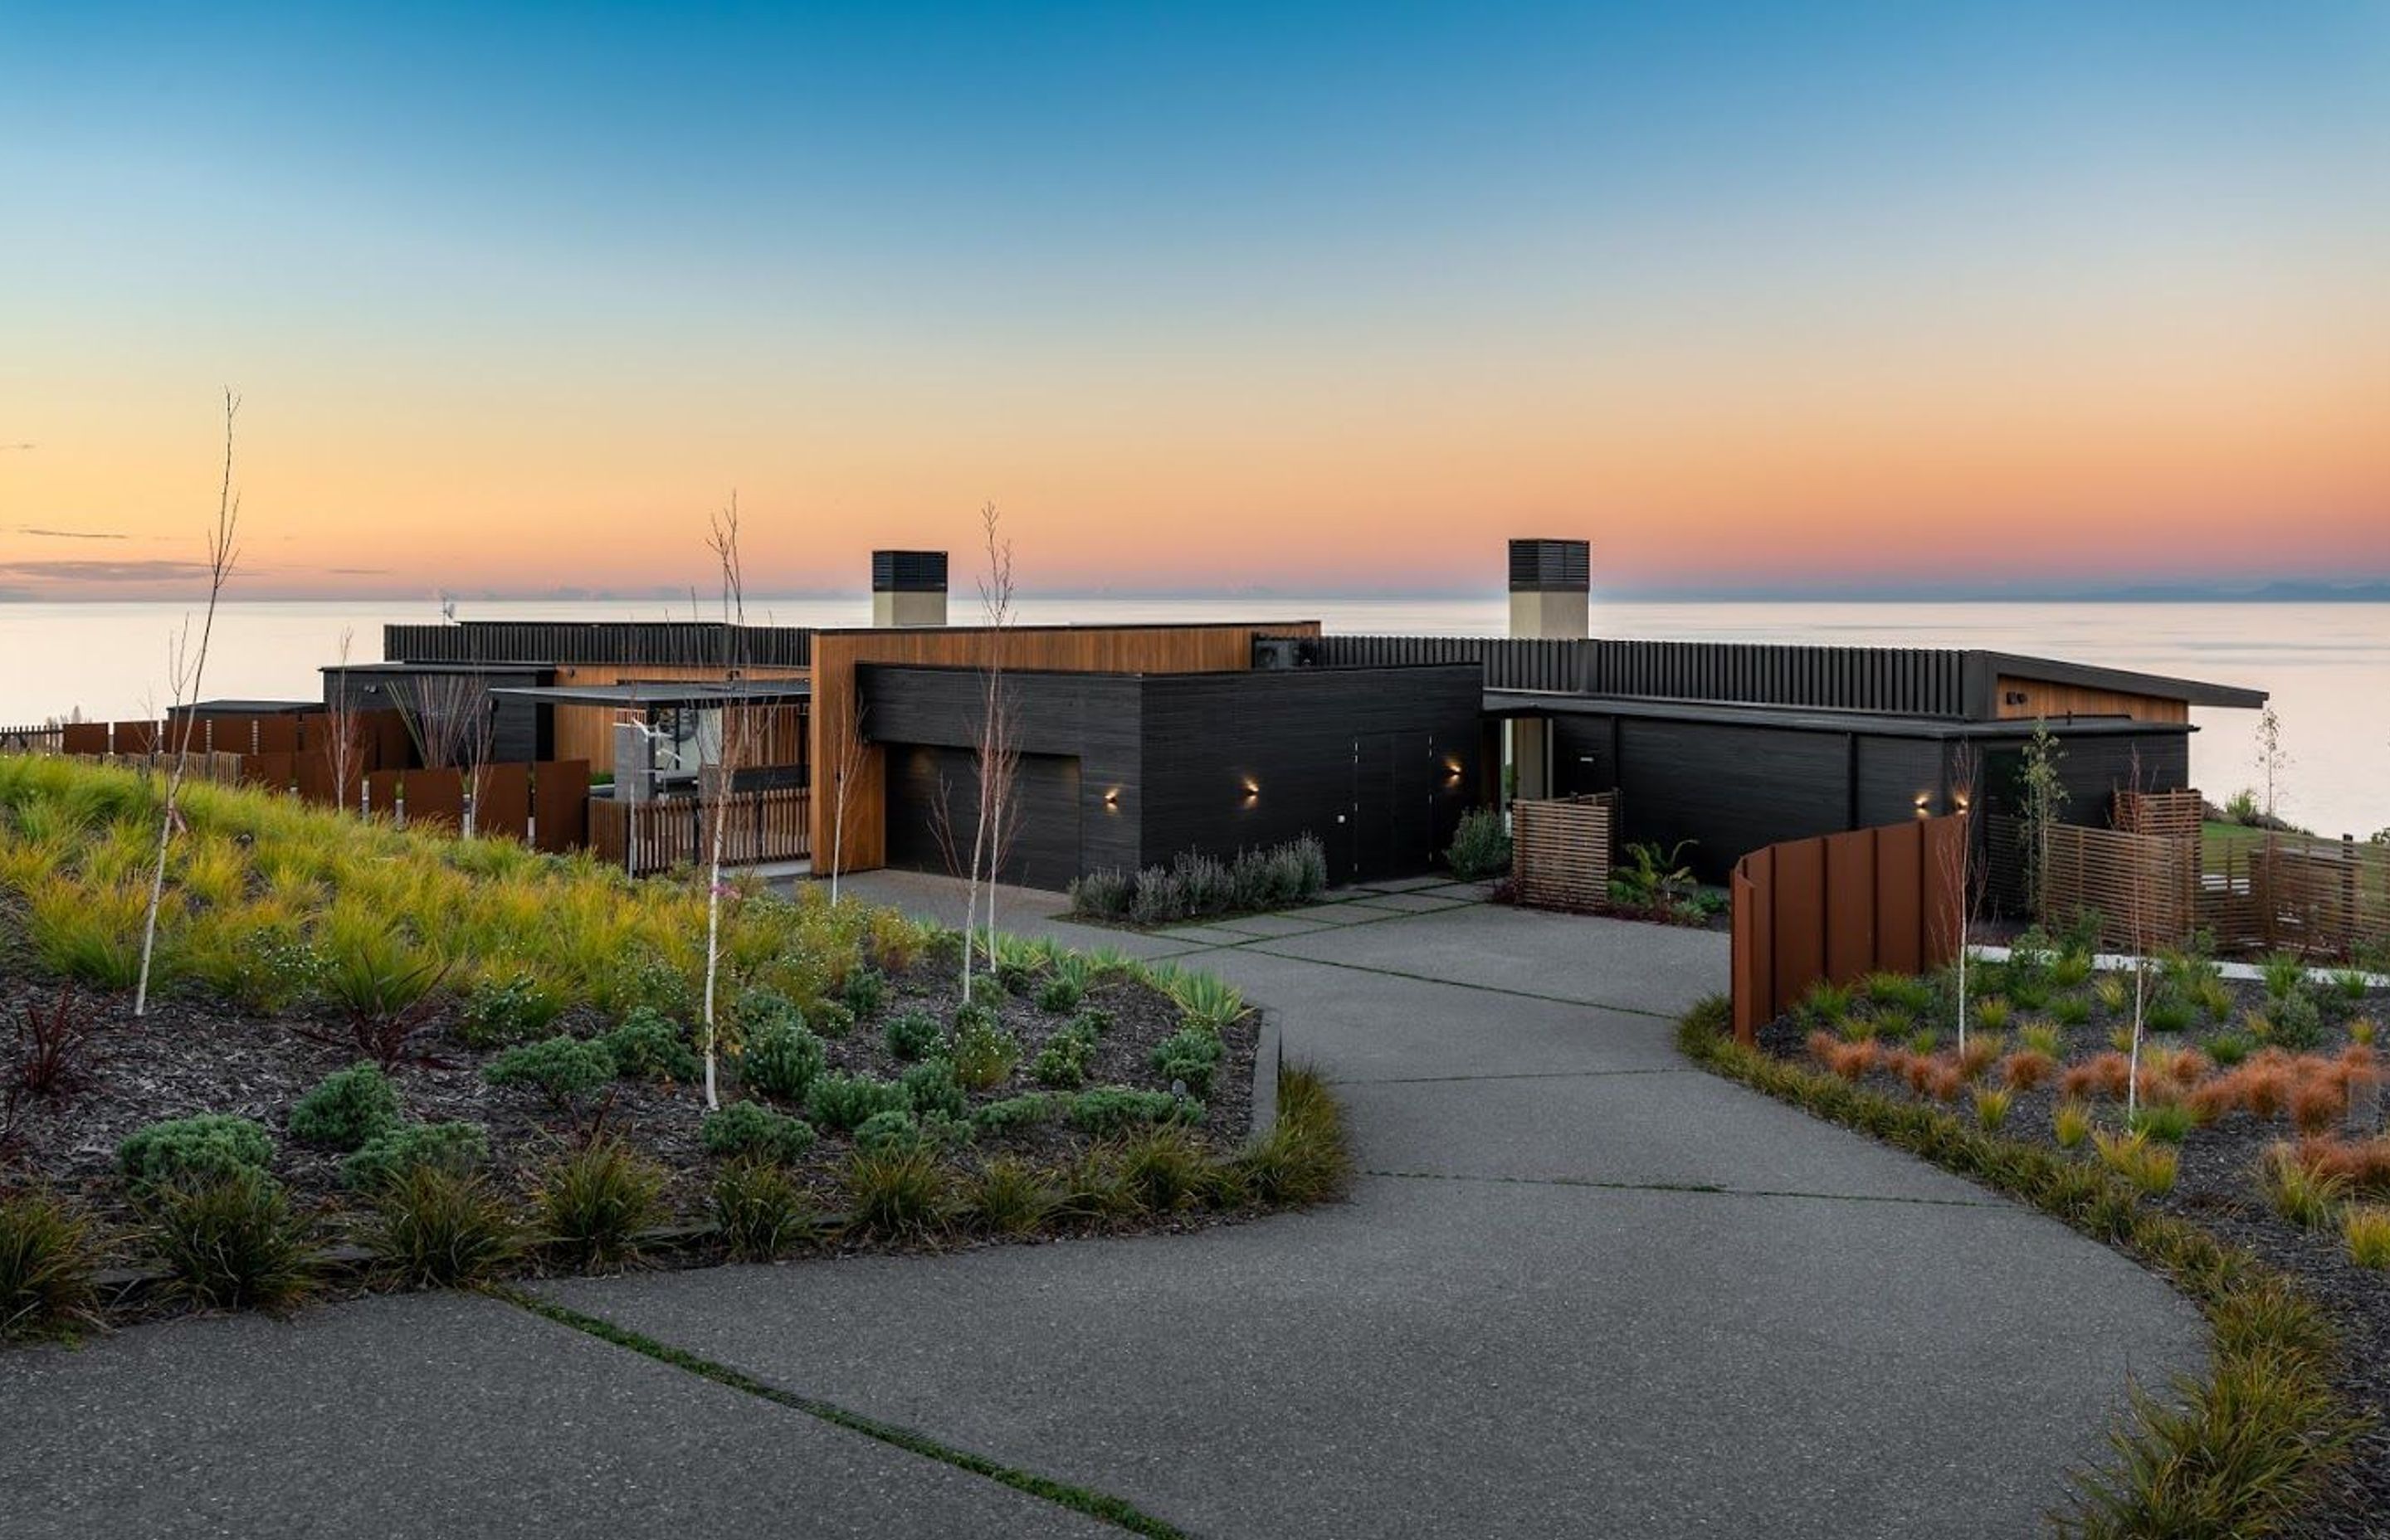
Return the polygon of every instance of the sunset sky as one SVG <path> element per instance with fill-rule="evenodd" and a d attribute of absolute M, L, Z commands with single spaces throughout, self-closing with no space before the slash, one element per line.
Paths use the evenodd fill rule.
<path fill-rule="evenodd" d="M 239 389 L 246 596 L 678 590 L 708 581 L 704 521 L 734 487 L 747 513 L 751 587 L 791 592 L 855 586 L 873 545 L 967 546 L 983 500 L 1002 506 L 1029 588 L 1453 592 L 1498 586 L 1501 535 L 1587 535 L 1606 589 L 2165 580 L 2217 574 L 2390 578 L 2390 1 L 1922 4 L 1011 6 L 411 6 L 341 19 L 341 7 L 17 5 L 0 30 L 0 596 L 181 594 L 212 506 L 223 386 Z"/>

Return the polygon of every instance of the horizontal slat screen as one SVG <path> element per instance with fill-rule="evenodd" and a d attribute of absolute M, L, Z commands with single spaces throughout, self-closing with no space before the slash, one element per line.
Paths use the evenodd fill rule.
<path fill-rule="evenodd" d="M 386 623 L 382 656 L 390 661 L 713 664 L 733 660 L 745 665 L 803 666 L 810 662 L 812 632 L 803 627 L 739 627 L 735 642 L 725 634 L 733 629 L 713 622 L 478 622 L 450 624 Z"/>
<path fill-rule="evenodd" d="M 1787 646 L 1776 644 L 1346 635 L 1330 634 L 1321 637 L 1322 661 L 1332 666 L 1381 666 L 1433 662 L 1481 662 L 1487 688 L 1557 691 L 1625 699 L 1873 712 L 1951 718 L 1965 716 L 1964 653 L 1957 650 Z"/>

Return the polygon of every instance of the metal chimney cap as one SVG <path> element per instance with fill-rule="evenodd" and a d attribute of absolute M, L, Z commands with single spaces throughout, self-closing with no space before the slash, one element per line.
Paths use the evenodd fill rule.
<path fill-rule="evenodd" d="M 948 553 L 942 550 L 875 550 L 871 556 L 872 589 L 875 593 L 946 593 L 948 586 Z"/>
<path fill-rule="evenodd" d="M 1511 592 L 1563 592 L 1590 593 L 1590 541 L 1579 539 L 1516 538 L 1509 541 L 1509 586 Z"/>

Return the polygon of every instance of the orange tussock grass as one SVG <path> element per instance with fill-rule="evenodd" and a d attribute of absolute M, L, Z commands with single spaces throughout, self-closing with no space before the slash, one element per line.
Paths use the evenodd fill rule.
<path fill-rule="evenodd" d="M 2066 1068 L 2061 1079 L 2061 1094 L 2068 1099 L 2088 1099 L 2094 1097 L 2104 1097 L 2112 1100 L 2124 1100 L 2131 1081 L 2131 1066 L 2126 1055 L 2111 1051 Z"/>
<path fill-rule="evenodd" d="M 2345 1088 L 2336 1078 L 2325 1075 L 2311 1075 L 2298 1080 L 2291 1095 L 2291 1110 L 2294 1123 L 2303 1133 L 2319 1134 L 2325 1132 L 2345 1113 L 2347 1103 Z"/>
<path fill-rule="evenodd" d="M 2056 1071 L 2055 1060 L 2049 1056 L 2036 1049 L 2022 1049 L 2009 1055 L 2000 1062 L 1999 1072 L 2003 1083 L 2013 1089 L 2029 1091 L 2042 1084 Z"/>
<path fill-rule="evenodd" d="M 1817 1030 L 1810 1033 L 1805 1041 L 1806 1049 L 1813 1058 L 1825 1064 L 1831 1064 L 1843 1041 L 1835 1034 L 1823 1030 Z"/>
<path fill-rule="evenodd" d="M 2310 1136 L 2300 1140 L 2295 1155 L 2300 1164 L 2318 1176 L 2341 1176 L 2358 1189 L 2376 1194 L 2390 1192 L 2390 1136 L 2379 1136 L 2360 1141 L 2348 1141 L 2327 1136 Z"/>
<path fill-rule="evenodd" d="M 1855 1083 L 1862 1079 L 1878 1062 L 1881 1053 L 1878 1044 L 1872 1039 L 1855 1043 L 1835 1044 L 1826 1057 L 1828 1067 L 1832 1073 L 1847 1081 Z"/>
<path fill-rule="evenodd" d="M 2206 1122 L 2236 1110 L 2242 1110 L 2262 1120 L 2276 1116 L 2291 1106 L 2295 1089 L 2306 1078 L 2296 1062 L 2279 1049 L 2264 1049 L 2234 1069 L 2197 1085 L 2189 1097 L 2193 1112 Z"/>
<path fill-rule="evenodd" d="M 1965 1090 L 1969 1079 L 1960 1063 L 1950 1058 L 1929 1062 L 1930 1072 L 1927 1088 L 1932 1096 L 1944 1102 L 1955 1102 Z"/>
<path fill-rule="evenodd" d="M 1981 1034 L 1969 1042 L 1963 1051 L 1956 1055 L 1955 1065 L 1961 1078 L 1968 1081 L 1978 1080 L 1998 1057 L 1999 1043 Z"/>

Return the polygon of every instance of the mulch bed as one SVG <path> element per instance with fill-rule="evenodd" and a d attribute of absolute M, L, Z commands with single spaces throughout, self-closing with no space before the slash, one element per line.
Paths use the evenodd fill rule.
<path fill-rule="evenodd" d="M 2390 1535 L 2390 1273 L 2359 1267 L 2349 1259 L 2336 1226 L 2310 1231 L 2283 1219 L 2268 1204 L 2255 1182 L 2255 1170 L 2268 1147 L 2299 1136 L 2286 1116 L 2263 1121 L 2239 1110 L 2192 1131 L 2181 1147 L 2176 1186 L 2167 1195 L 2144 1200 L 2249 1251 L 2294 1279 L 2336 1317 L 2343 1334 L 2343 1367 L 2337 1382 L 2352 1405 L 2371 1410 L 2375 1418 L 2335 1477 L 2335 1501 L 2289 1533 L 2317 1540 Z M 2017 1091 L 1999 1136 L 2056 1149 L 2051 1115 L 2061 1097 L 2055 1078 L 2032 1091 Z M 1759 1030 L 1759 1046 L 1777 1057 L 1815 1065 L 1805 1046 L 1809 1027 L 1788 1015 Z M 2089 1023 L 2064 1031 L 2067 1064 L 2106 1050 L 2115 1020 L 2095 1003 Z M 2318 1053 L 2336 1056 L 2348 1042 L 2348 1008 L 2335 1000 Z M 1877 1070 L 1863 1081 L 1873 1091 L 1931 1104 L 1903 1080 Z M 2219 1029 L 2205 1021 L 2186 1033 L 2147 1033 L 2145 1043 L 2192 1047 Z M 2231 985 L 2242 1008 L 2263 1003 L 2263 986 L 2241 982 Z M 2345 1137 L 2381 1132 L 2378 1098 L 2370 1122 L 2338 1127 Z M 2102 1127 L 2121 1124 L 2121 1107 L 2095 1103 Z M 2378 1019 L 2390 1015 L 2390 1003 L 2376 994 L 2359 1008 Z M 1972 1116 L 1964 1096 L 1950 1110 Z M 2094 1159 L 2087 1142 L 2074 1158 Z M 1945 1027 L 1942 1046 L 1951 1046 L 1952 1033 Z M 2375 1046 L 2390 1056 L 2390 1040 Z"/>
<path fill-rule="evenodd" d="M 34 1178 L 78 1198 L 107 1224 L 128 1226 L 135 1218 L 117 1178 L 116 1148 L 131 1133 L 157 1120 L 220 1112 L 257 1119 L 275 1134 L 274 1173 L 302 1203 L 356 1205 L 340 1178 L 340 1155 L 304 1146 L 286 1135 L 291 1106 L 326 1075 L 358 1060 L 339 1019 L 298 1014 L 253 1018 L 188 995 L 153 998 L 144 1017 L 132 1017 L 130 996 L 76 992 L 74 1007 L 94 1024 L 83 1085 L 68 1094 L 20 1097 L 15 1123 L 0 1154 L 0 1177 Z M 574 1136 L 533 1089 L 489 1085 L 480 1072 L 495 1052 L 467 1048 L 441 1019 L 412 1058 L 389 1069 L 409 1120 L 477 1122 L 487 1129 L 495 1175 L 518 1187 Z M 702 1087 L 620 1080 L 602 1124 L 668 1172 L 667 1200 L 680 1216 L 701 1215 L 715 1164 L 700 1145 Z M 1137 981 L 1110 981 L 1088 989 L 1084 1004 L 1111 1015 L 1088 1068 L 1086 1084 L 1166 1089 L 1148 1062 L 1155 1046 L 1180 1027 L 1180 1012 L 1164 995 Z M 880 1031 L 887 1018 L 917 1007 L 950 1022 L 958 982 L 949 969 L 921 967 L 893 978 L 884 1010 L 826 1044 L 829 1070 L 894 1078 L 906 1067 L 885 1048 Z M 1224 1033 L 1227 1049 L 1197 1131 L 1222 1151 L 1236 1149 L 1250 1130 L 1257 1016 L 1251 1014 Z M 1027 1070 L 1041 1045 L 1071 1020 L 982 980 L 974 996 L 996 1001 L 1002 1024 L 1021 1040 L 1023 1053 L 1009 1083 L 969 1097 L 973 1106 L 1037 1089 Z M 962 1160 L 1003 1152 L 1059 1164 L 1094 1142 L 1094 1136 L 1066 1123 L 982 1135 Z M 0 1079 L 25 1009 L 55 1005 L 59 986 L 13 970 L 0 974 Z M 853 1147 L 849 1136 L 826 1132 L 795 1169 L 826 1211 L 841 1205 L 839 1174 Z M 610 1024 L 586 1012 L 569 1012 L 546 1031 L 592 1035 Z M 743 1095 L 726 1059 L 724 1102 Z M 1163 1215 L 1156 1228 L 1185 1223 Z"/>

